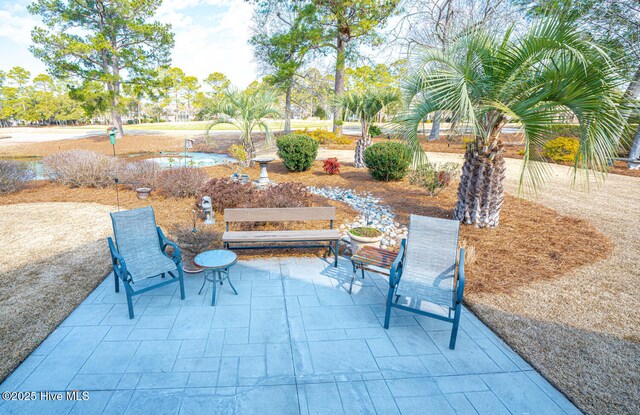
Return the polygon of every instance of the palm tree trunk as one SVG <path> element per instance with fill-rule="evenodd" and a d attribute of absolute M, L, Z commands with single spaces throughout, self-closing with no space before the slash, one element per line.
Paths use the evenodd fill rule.
<path fill-rule="evenodd" d="M 361 123 L 362 127 L 362 133 L 361 138 L 357 141 L 354 160 L 354 164 L 356 168 L 365 168 L 366 166 L 364 160 L 364 152 L 366 148 L 372 145 L 372 141 L 369 132 L 369 125 L 366 123 Z"/>
<path fill-rule="evenodd" d="M 466 224 L 472 224 L 481 228 L 493 228 L 498 226 L 502 206 L 504 199 L 504 182 L 506 169 L 502 146 L 499 142 L 494 148 L 482 148 L 482 141 L 478 139 L 474 145 L 468 145 L 465 155 L 465 161 L 463 165 L 458 192 L 458 199 L 454 212 L 454 218 Z"/>
<path fill-rule="evenodd" d="M 632 160 L 636 160 L 640 159 L 640 125 L 639 125 L 636 131 L 636 133 L 634 139 L 630 148 L 630 151 L 628 155 L 628 158 Z"/>

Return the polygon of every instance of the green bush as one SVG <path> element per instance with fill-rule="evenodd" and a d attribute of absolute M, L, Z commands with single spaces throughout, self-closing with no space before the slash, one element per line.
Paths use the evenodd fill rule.
<path fill-rule="evenodd" d="M 290 134 L 278 138 L 276 143 L 278 150 L 278 156 L 283 162 L 286 168 L 290 171 L 306 171 L 311 167 L 317 155 L 319 145 L 318 141 L 306 135 Z"/>
<path fill-rule="evenodd" d="M 406 176 L 412 159 L 412 151 L 407 145 L 397 142 L 385 142 L 375 144 L 367 148 L 364 153 L 364 161 L 370 173 L 374 179 L 382 181 L 391 181 L 400 180 Z"/>
<path fill-rule="evenodd" d="M 382 135 L 382 131 L 379 127 L 375 125 L 371 125 L 369 129 L 369 133 L 371 137 L 374 137 Z"/>
<path fill-rule="evenodd" d="M 555 161 L 566 162 L 574 161 L 575 158 L 580 146 L 580 142 L 577 138 L 569 137 L 561 137 L 563 136 L 547 141 L 544 145 L 542 153 L 546 157 Z"/>

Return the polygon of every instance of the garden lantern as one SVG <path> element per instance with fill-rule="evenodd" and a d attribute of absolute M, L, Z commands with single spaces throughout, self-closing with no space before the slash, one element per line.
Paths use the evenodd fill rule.
<path fill-rule="evenodd" d="M 211 198 L 209 196 L 205 196 L 202 198 L 201 205 L 202 209 L 204 213 L 205 217 L 204 223 L 208 225 L 216 224 L 215 223 L 215 219 L 213 213 Z"/>

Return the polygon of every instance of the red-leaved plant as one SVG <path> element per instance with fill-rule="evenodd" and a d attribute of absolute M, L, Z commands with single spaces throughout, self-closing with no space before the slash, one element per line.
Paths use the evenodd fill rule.
<path fill-rule="evenodd" d="M 323 169 L 326 173 L 333 174 L 339 174 L 341 165 L 337 158 L 333 157 L 335 158 L 328 158 L 328 159 L 324 161 Z"/>

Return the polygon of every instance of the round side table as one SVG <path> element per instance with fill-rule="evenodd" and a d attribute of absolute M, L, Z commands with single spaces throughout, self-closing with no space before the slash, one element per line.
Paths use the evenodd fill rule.
<path fill-rule="evenodd" d="M 237 262 L 237 256 L 234 252 L 227 250 L 209 250 L 196 255 L 193 261 L 195 265 L 204 270 L 204 277 L 203 284 L 198 294 L 200 295 L 207 281 L 212 282 L 212 306 L 215 306 L 216 294 L 216 286 L 218 282 L 223 286 L 223 281 L 227 280 L 234 293 L 238 295 L 237 291 L 232 284 L 229 275 L 229 268 Z"/>

